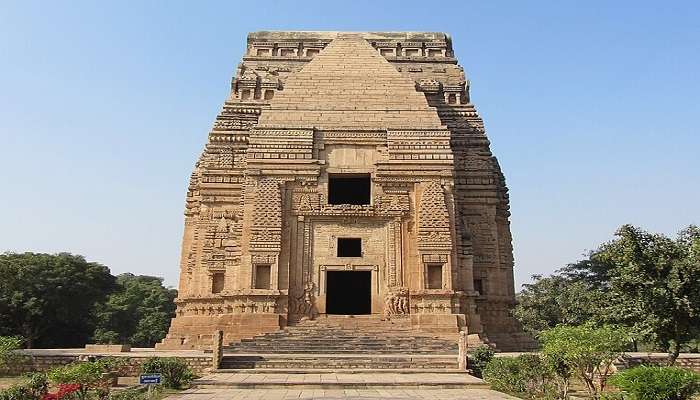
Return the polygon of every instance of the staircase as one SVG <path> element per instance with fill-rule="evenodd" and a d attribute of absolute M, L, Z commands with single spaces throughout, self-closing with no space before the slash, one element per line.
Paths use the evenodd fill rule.
<path fill-rule="evenodd" d="M 279 331 L 243 340 L 225 347 L 221 369 L 228 371 L 244 370 L 250 373 L 253 369 L 268 372 L 272 370 L 296 371 L 329 370 L 347 372 L 416 370 L 425 371 L 456 371 L 458 350 L 456 342 L 432 336 L 412 328 L 407 320 L 384 321 L 374 316 L 330 316 L 311 321 L 306 321 Z"/>
<path fill-rule="evenodd" d="M 344 390 L 434 389 L 437 396 L 440 389 L 473 389 L 472 393 L 480 394 L 489 387 L 485 382 L 458 368 L 458 347 L 456 341 L 438 337 L 413 329 L 408 320 L 385 321 L 375 316 L 320 316 L 317 320 L 303 322 L 279 331 L 242 340 L 224 347 L 221 368 L 193 382 L 194 388 L 205 388 L 213 390 L 234 389 L 314 390 L 326 390 L 335 391 L 342 394 Z"/>

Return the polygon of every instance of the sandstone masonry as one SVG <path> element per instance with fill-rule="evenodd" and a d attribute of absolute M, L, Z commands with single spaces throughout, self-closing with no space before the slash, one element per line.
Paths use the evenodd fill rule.
<path fill-rule="evenodd" d="M 513 265 L 507 187 L 496 158 L 491 154 L 483 123 L 469 99 L 469 83 L 454 56 L 450 38 L 442 33 L 257 32 L 249 34 L 247 51 L 234 76 L 230 93 L 209 134 L 209 140 L 191 176 L 186 204 L 177 315 L 165 340 L 157 346 L 166 350 L 210 347 L 214 331 L 221 330 L 227 342 L 276 330 L 322 314 L 374 314 L 386 319 L 402 318 L 421 330 L 455 338 L 460 329 L 469 332 L 471 342 L 490 342 L 503 350 L 519 350 L 532 344 L 509 313 L 514 303 Z"/>

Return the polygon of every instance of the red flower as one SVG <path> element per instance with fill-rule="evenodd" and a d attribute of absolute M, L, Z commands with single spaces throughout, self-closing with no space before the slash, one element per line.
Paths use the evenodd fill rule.
<path fill-rule="evenodd" d="M 48 393 L 43 396 L 41 400 L 61 400 L 66 396 L 80 390 L 81 386 L 80 384 L 59 384 L 58 391 L 55 393 Z"/>

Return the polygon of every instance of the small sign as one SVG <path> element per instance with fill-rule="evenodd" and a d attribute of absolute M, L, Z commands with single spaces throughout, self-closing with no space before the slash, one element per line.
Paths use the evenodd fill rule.
<path fill-rule="evenodd" d="M 148 384 L 160 384 L 161 382 L 161 378 L 162 378 L 161 374 L 149 374 L 147 375 L 140 375 L 139 378 L 139 384 L 143 385 Z"/>

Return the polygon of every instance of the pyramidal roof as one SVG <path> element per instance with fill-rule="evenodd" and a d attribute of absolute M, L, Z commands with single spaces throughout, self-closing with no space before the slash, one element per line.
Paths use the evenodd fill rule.
<path fill-rule="evenodd" d="M 270 109 L 263 110 L 259 119 L 258 127 L 273 126 L 306 127 L 311 126 L 321 129 L 362 128 L 413 128 L 432 129 L 441 128 L 442 124 L 435 109 L 429 106 L 424 95 L 416 90 L 414 81 L 399 72 L 364 39 L 355 34 L 340 34 L 297 73 L 288 77 L 282 90 L 277 93 L 271 102 Z"/>

